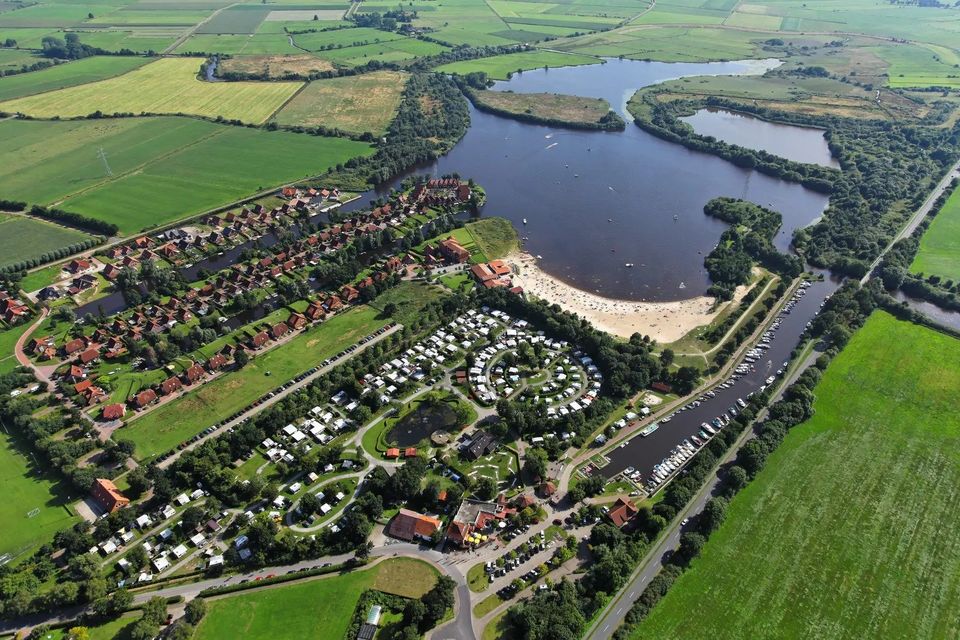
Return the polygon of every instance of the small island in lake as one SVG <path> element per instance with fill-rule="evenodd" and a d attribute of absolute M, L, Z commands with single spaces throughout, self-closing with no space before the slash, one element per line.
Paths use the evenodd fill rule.
<path fill-rule="evenodd" d="M 582 129 L 623 130 L 625 126 L 624 120 L 610 108 L 610 104 L 604 99 L 549 93 L 517 93 L 509 91 L 473 90 L 467 93 L 476 108 L 484 111 L 529 122 Z"/>

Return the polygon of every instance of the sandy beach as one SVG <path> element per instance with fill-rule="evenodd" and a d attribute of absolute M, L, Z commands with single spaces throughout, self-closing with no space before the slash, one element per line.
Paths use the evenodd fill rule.
<path fill-rule="evenodd" d="M 587 319 L 597 328 L 617 336 L 628 337 L 634 333 L 647 335 L 661 343 L 669 343 L 677 340 L 695 328 L 710 322 L 723 310 L 724 304 L 714 310 L 714 298 L 706 296 L 671 302 L 635 302 L 608 298 L 573 287 L 546 273 L 539 268 L 534 257 L 528 253 L 514 252 L 503 259 L 514 269 L 513 283 L 524 289 L 526 293 L 551 303 L 557 304 L 567 311 Z M 746 293 L 749 288 L 740 286 L 735 295 L 735 301 L 739 301 Z"/>

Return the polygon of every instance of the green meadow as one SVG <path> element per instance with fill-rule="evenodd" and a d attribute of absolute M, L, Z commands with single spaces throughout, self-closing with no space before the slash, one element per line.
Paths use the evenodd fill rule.
<path fill-rule="evenodd" d="M 130 71 L 147 63 L 150 59 L 141 57 L 97 56 L 58 65 L 38 71 L 0 78 L 0 101 L 74 86 L 105 79 Z"/>
<path fill-rule="evenodd" d="M 919 250 L 910 268 L 910 272 L 936 276 L 955 281 L 960 281 L 960 190 L 955 190 L 944 205 L 921 238 Z"/>
<path fill-rule="evenodd" d="M 14 560 L 21 554 L 26 554 L 48 539 L 57 531 L 73 524 L 77 519 L 66 507 L 68 500 L 61 486 L 47 478 L 20 449 L 14 447 L 14 438 L 5 432 L 11 426 L 3 424 L 0 434 L 0 481 L 4 489 L 4 499 L 0 504 L 0 519 L 3 523 L 3 534 L 0 538 L 0 555 L 9 554 Z M 29 515 L 36 509 L 36 515 Z"/>
<path fill-rule="evenodd" d="M 956 611 L 960 603 L 960 535 L 952 525 L 960 516 L 960 367 L 960 341 L 877 311 L 830 365 L 815 392 L 814 418 L 792 429 L 755 479 L 731 501 L 724 523 L 710 538 L 700 555 L 634 633 L 633 638 L 819 638 L 943 638 L 956 636 Z"/>
<path fill-rule="evenodd" d="M 507 79 L 510 75 L 524 70 L 539 69 L 546 67 L 558 67 L 594 64 L 601 62 L 598 58 L 586 55 L 574 55 L 550 51 L 532 51 L 451 63 L 438 67 L 438 71 L 449 73 L 457 73 L 463 75 L 473 72 L 486 72 L 491 79 Z"/>
<path fill-rule="evenodd" d="M 0 137 L 6 142 L 0 153 L 0 176 L 6 197 L 46 204 L 56 203 L 63 208 L 117 224 L 125 235 L 193 215 L 275 185 L 317 175 L 350 158 L 373 152 L 369 145 L 340 138 L 328 138 L 221 125 L 189 118 L 158 117 L 152 118 L 43 122 L 13 121 L 0 122 Z M 97 152 L 102 147 L 113 176 L 109 176 Z"/>
<path fill-rule="evenodd" d="M 20 215 L 0 214 L 0 268 L 27 259 L 41 256 L 45 253 L 73 245 L 91 237 L 80 231 Z"/>
<path fill-rule="evenodd" d="M 211 601 L 206 615 L 199 625 L 194 636 L 198 640 L 210 640 L 226 638 L 245 638 L 251 640 L 299 640 L 305 638 L 342 638 L 347 631 L 360 596 L 369 588 L 417 599 L 431 589 L 437 578 L 438 572 L 426 562 L 408 558 L 391 558 L 367 569 L 244 593 Z"/>

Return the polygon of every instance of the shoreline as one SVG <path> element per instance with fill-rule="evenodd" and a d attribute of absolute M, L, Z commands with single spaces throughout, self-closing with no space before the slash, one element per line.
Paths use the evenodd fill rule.
<path fill-rule="evenodd" d="M 513 283 L 523 288 L 524 292 L 552 304 L 557 304 L 566 311 L 586 319 L 598 329 L 619 337 L 628 338 L 634 333 L 648 336 L 661 344 L 675 342 L 697 327 L 708 324 L 726 308 L 727 304 L 739 302 L 750 288 L 746 285 L 737 288 L 733 300 L 714 309 L 715 299 L 709 296 L 700 296 L 684 300 L 664 302 L 632 301 L 609 298 L 574 287 L 540 269 L 532 255 L 521 251 L 514 251 L 502 259 L 513 269 Z"/>

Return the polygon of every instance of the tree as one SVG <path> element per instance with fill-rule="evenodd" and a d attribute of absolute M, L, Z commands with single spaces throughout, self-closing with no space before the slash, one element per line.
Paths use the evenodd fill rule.
<path fill-rule="evenodd" d="M 680 544 L 677 550 L 676 555 L 677 559 L 682 563 L 688 563 L 693 559 L 699 555 L 706 541 L 706 540 L 700 533 L 688 532 L 681 535 Z"/>
<path fill-rule="evenodd" d="M 668 367 L 673 363 L 675 356 L 674 351 L 666 347 L 661 353 L 661 365 Z"/>
<path fill-rule="evenodd" d="M 249 361 L 249 357 L 246 351 L 241 348 L 236 351 L 234 355 L 234 360 L 236 368 L 240 369 L 244 367 Z"/>
<path fill-rule="evenodd" d="M 185 618 L 188 623 L 192 625 L 198 624 L 205 614 L 207 609 L 205 601 L 203 598 L 195 598 L 186 604 L 185 611 Z"/>
<path fill-rule="evenodd" d="M 150 486 L 150 481 L 144 468 L 138 467 L 127 473 L 128 494 L 132 497 L 138 497 L 147 491 Z"/>
<path fill-rule="evenodd" d="M 523 469 L 532 481 L 541 480 L 546 477 L 547 473 L 548 458 L 546 451 L 540 448 L 533 448 L 526 451 Z"/>
<path fill-rule="evenodd" d="M 699 517 L 699 529 L 704 535 L 708 535 L 719 527 L 722 523 L 726 515 L 727 501 L 722 498 L 713 498 L 708 501 Z"/>
<path fill-rule="evenodd" d="M 318 497 L 312 493 L 306 493 L 301 499 L 299 505 L 300 512 L 306 516 L 309 516 L 319 511 L 321 506 L 321 503 Z"/>
<path fill-rule="evenodd" d="M 69 629 L 66 636 L 67 640 L 89 640 L 90 636 L 88 628 L 83 626 L 77 626 Z"/>
<path fill-rule="evenodd" d="M 727 476 L 727 481 L 735 493 L 746 486 L 749 481 L 749 477 L 745 469 L 738 465 L 734 465 L 729 470 Z"/>
<path fill-rule="evenodd" d="M 387 317 L 394 317 L 398 311 L 398 307 L 396 303 L 392 302 L 388 302 L 383 309 L 383 315 Z"/>
<path fill-rule="evenodd" d="M 496 482 L 490 477 L 483 476 L 478 481 L 474 491 L 482 500 L 490 500 L 495 496 L 498 488 Z"/>
<path fill-rule="evenodd" d="M 448 576 L 442 574 L 432 589 L 425 594 L 421 599 L 425 608 L 424 617 L 421 623 L 421 629 L 425 630 L 433 627 L 445 615 L 447 610 L 454 605 L 454 590 L 456 586 L 456 582 Z"/>

